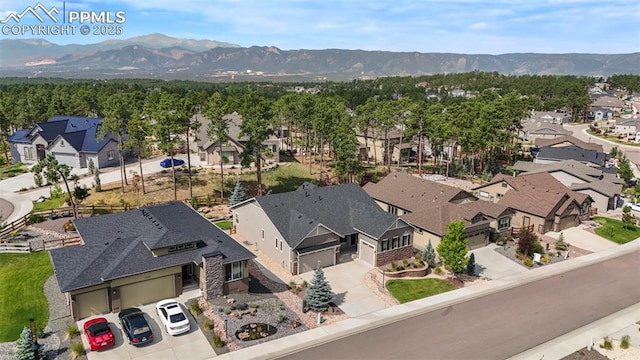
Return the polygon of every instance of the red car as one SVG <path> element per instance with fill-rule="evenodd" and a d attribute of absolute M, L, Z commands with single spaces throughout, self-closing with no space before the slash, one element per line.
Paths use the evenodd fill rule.
<path fill-rule="evenodd" d="M 91 351 L 96 351 L 108 348 L 115 344 L 115 339 L 113 334 L 110 328 L 109 328 L 107 319 L 102 317 L 89 320 L 84 323 L 84 332 L 88 339 L 90 346 Z"/>

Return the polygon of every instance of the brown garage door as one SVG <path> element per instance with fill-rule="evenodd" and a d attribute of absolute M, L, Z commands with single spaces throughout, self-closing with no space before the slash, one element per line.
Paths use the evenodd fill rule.
<path fill-rule="evenodd" d="M 359 246 L 359 259 L 373 266 L 375 266 L 375 246 L 365 241 L 361 240 L 360 239 Z"/>
<path fill-rule="evenodd" d="M 77 318 L 81 319 L 100 314 L 104 314 L 109 312 L 107 289 L 100 289 L 95 291 L 74 295 L 78 313 Z"/>
<path fill-rule="evenodd" d="M 576 225 L 576 217 L 575 215 L 571 215 L 561 219 L 559 231 L 569 229 L 567 228 L 575 227 Z"/>
<path fill-rule="evenodd" d="M 120 296 L 122 309 L 138 306 L 151 303 L 168 298 L 172 298 L 176 296 L 174 288 L 175 284 L 173 275 L 147 280 L 127 285 L 120 287 Z"/>
<path fill-rule="evenodd" d="M 482 247 L 486 245 L 487 233 L 483 231 L 483 232 L 474 235 L 467 238 L 467 246 L 471 249 L 476 249 Z"/>
<path fill-rule="evenodd" d="M 318 268 L 318 265 L 325 267 L 335 265 L 335 248 L 331 248 L 311 253 L 305 254 L 300 255 L 299 260 L 299 273 L 303 273 L 305 272 L 312 271 Z"/>

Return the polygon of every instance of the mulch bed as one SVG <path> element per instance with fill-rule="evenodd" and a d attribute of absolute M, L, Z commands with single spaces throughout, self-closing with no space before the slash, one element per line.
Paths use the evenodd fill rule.
<path fill-rule="evenodd" d="M 562 360 L 611 360 L 598 352 L 597 350 L 593 349 L 589 352 L 586 347 L 579 350 L 561 359 Z"/>

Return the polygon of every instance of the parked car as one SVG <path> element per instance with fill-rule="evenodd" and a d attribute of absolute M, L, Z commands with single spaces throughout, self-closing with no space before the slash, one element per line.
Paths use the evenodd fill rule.
<path fill-rule="evenodd" d="M 631 208 L 631 210 L 640 212 L 640 203 L 629 203 L 625 205 L 628 206 Z"/>
<path fill-rule="evenodd" d="M 101 317 L 86 321 L 83 326 L 85 334 L 89 342 L 91 351 L 96 351 L 106 349 L 114 345 L 115 343 L 115 339 L 112 331 L 109 326 L 106 318 Z"/>
<path fill-rule="evenodd" d="M 153 341 L 153 335 L 152 330 L 145 317 L 143 312 L 137 308 L 128 308 L 121 311 L 118 315 L 124 332 L 129 341 L 129 343 L 138 346 Z"/>
<path fill-rule="evenodd" d="M 190 331 L 190 322 L 180 305 L 175 299 L 167 299 L 161 301 L 156 304 L 156 309 L 161 320 L 168 334 L 173 335 L 178 335 Z"/>
<path fill-rule="evenodd" d="M 172 167 L 171 162 L 171 158 L 166 158 L 160 162 L 160 165 L 164 168 L 168 168 Z M 180 166 L 184 164 L 185 163 L 184 160 L 175 158 L 173 160 L 173 166 Z"/>

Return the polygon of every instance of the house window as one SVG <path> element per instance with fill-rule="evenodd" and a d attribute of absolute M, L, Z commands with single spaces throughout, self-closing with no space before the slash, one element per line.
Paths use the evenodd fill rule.
<path fill-rule="evenodd" d="M 383 239 L 382 242 L 382 251 L 385 251 L 389 250 L 389 240 L 387 239 Z"/>
<path fill-rule="evenodd" d="M 278 239 L 276 236 L 275 241 L 275 248 L 278 249 Z"/>
<path fill-rule="evenodd" d="M 496 194 L 497 198 L 502 198 L 504 195 L 505 194 L 499 193 Z"/>
<path fill-rule="evenodd" d="M 510 222 L 511 218 L 512 217 L 506 216 L 498 219 L 498 230 L 501 230 L 510 227 Z"/>
<path fill-rule="evenodd" d="M 392 214 L 397 215 L 398 210 L 397 207 L 390 205 L 388 205 L 388 212 Z"/>
<path fill-rule="evenodd" d="M 282 240 L 279 240 L 279 249 L 281 253 L 283 250 Z"/>
<path fill-rule="evenodd" d="M 32 148 L 30 147 L 24 147 L 24 156 L 25 160 L 33 160 L 33 155 Z"/>
<path fill-rule="evenodd" d="M 265 232 L 263 228 L 261 231 L 261 240 L 264 241 L 265 236 Z"/>
<path fill-rule="evenodd" d="M 244 269 L 242 265 L 242 262 L 233 262 L 235 263 L 226 264 L 225 267 L 225 281 L 228 282 L 242 279 L 244 274 Z"/>
<path fill-rule="evenodd" d="M 234 221 L 237 225 L 239 222 L 239 215 L 236 211 L 234 214 Z"/>
<path fill-rule="evenodd" d="M 479 194 L 479 198 L 480 197 L 488 198 L 489 197 L 489 193 L 485 191 L 479 191 L 478 196 Z"/>
<path fill-rule="evenodd" d="M 586 215 L 588 213 L 589 209 L 589 203 L 585 201 L 582 205 L 581 208 L 580 214 L 582 215 Z"/>
<path fill-rule="evenodd" d="M 501 187 L 507 188 L 508 184 L 507 186 L 507 183 L 503 182 L 501 185 L 503 186 Z"/>
<path fill-rule="evenodd" d="M 400 237 L 397 236 L 393 237 L 392 242 L 392 247 L 390 248 L 395 249 L 399 247 L 399 238 Z"/>
<path fill-rule="evenodd" d="M 115 151 L 111 150 L 107 152 L 107 157 L 109 161 L 115 159 Z"/>
<path fill-rule="evenodd" d="M 63 140 L 60 141 L 60 146 L 63 147 L 65 147 L 65 144 Z"/>
<path fill-rule="evenodd" d="M 411 239 L 409 234 L 406 234 L 402 236 L 402 247 L 411 245 Z"/>

